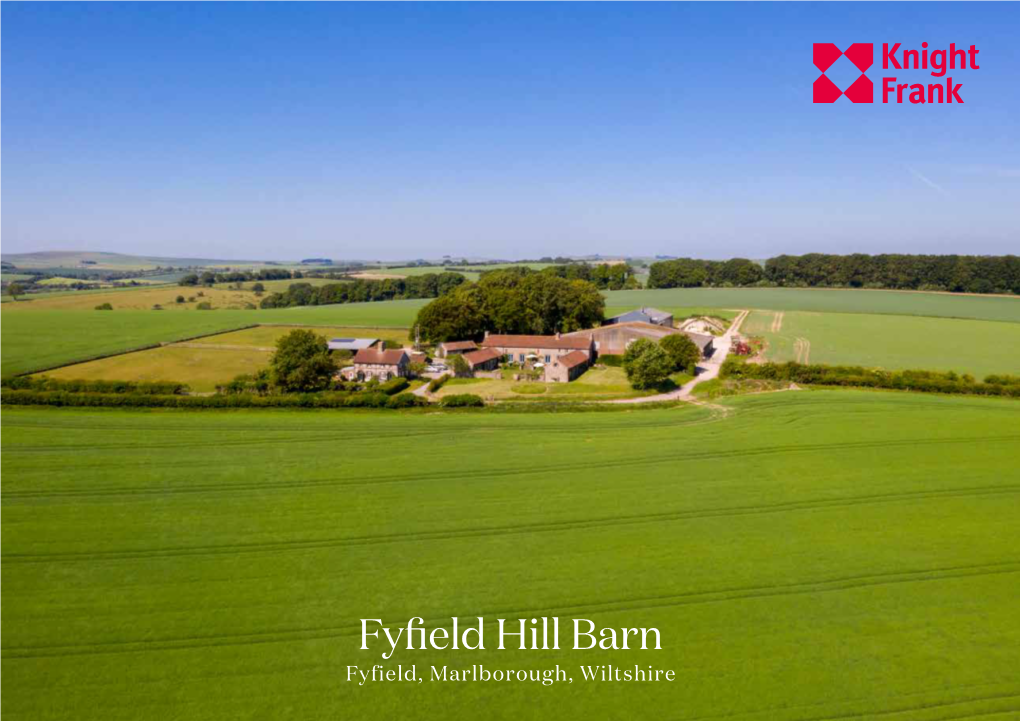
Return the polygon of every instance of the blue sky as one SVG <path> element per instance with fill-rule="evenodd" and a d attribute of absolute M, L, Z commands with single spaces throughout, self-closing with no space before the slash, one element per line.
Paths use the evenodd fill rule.
<path fill-rule="evenodd" d="M 765 257 L 785 252 L 925 252 L 1016 253 L 1020 247 L 1020 50 L 1020 5 L 1013 3 L 929 3 L 845 4 L 324 4 L 2 4 L 2 236 L 4 252 L 75 249 L 230 258 L 414 258 L 447 254 L 513 258 L 587 253 Z M 952 72 L 965 105 L 812 104 L 812 42 L 875 42 L 877 62 L 868 72 L 879 96 L 882 75 L 897 75 L 904 82 L 938 82 L 924 71 L 881 70 L 882 41 L 917 49 L 924 40 L 931 49 L 976 44 L 980 69 Z"/>

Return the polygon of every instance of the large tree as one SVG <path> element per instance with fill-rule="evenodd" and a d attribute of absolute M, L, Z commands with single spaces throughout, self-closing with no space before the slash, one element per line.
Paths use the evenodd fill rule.
<path fill-rule="evenodd" d="M 671 362 L 675 371 L 683 371 L 689 374 L 694 374 L 698 362 L 701 358 L 701 353 L 696 344 L 684 334 L 679 333 L 666 336 L 659 341 L 660 347 L 665 351 Z"/>
<path fill-rule="evenodd" d="M 270 361 L 270 369 L 273 385 L 285 392 L 314 392 L 328 388 L 337 370 L 335 361 L 330 354 L 326 339 L 309 330 L 296 329 L 277 340 L 276 350 Z"/>
<path fill-rule="evenodd" d="M 639 352 L 628 363 L 625 358 L 625 371 L 633 387 L 637 389 L 644 389 L 653 388 L 665 382 L 673 371 L 672 361 L 666 352 L 658 345 L 648 342 L 646 346 L 642 345 Z M 632 346 L 642 341 L 638 341 Z"/>
<path fill-rule="evenodd" d="M 486 331 L 515 334 L 548 334 L 573 331 L 593 327 L 603 320 L 604 299 L 592 283 L 582 280 L 569 280 L 550 273 L 540 273 L 516 267 L 507 270 L 485 273 L 477 283 L 467 283 L 422 308 L 416 321 L 423 339 L 432 342 L 480 337 Z"/>

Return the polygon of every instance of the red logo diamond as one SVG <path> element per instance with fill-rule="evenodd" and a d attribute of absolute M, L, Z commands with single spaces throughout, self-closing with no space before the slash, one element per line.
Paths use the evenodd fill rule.
<path fill-rule="evenodd" d="M 846 51 L 840 51 L 834 43 L 813 43 L 813 63 L 822 73 L 813 83 L 813 103 L 833 103 L 844 93 L 850 101 L 856 103 L 873 103 L 873 83 L 863 74 L 873 65 L 873 43 L 854 43 L 848 47 Z M 844 54 L 862 73 L 852 85 L 844 91 L 840 90 L 824 73 Z"/>

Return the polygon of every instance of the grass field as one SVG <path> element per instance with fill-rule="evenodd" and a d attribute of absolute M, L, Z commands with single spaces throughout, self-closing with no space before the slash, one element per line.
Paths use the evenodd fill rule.
<path fill-rule="evenodd" d="M 957 294 L 859 290 L 794 289 L 768 288 L 729 289 L 694 288 L 630 291 L 614 291 L 606 293 L 607 306 L 626 308 L 651 306 L 667 310 L 675 308 L 697 306 L 711 308 L 750 309 L 908 315 L 1020 322 L 1020 297 L 973 296 Z"/>
<path fill-rule="evenodd" d="M 278 339 L 295 328 L 307 328 L 327 338 L 357 337 L 362 338 L 378 338 L 403 343 L 409 342 L 407 329 L 321 326 L 297 326 L 263 326 L 206 337 L 200 341 L 204 344 L 245 345 L 265 347 L 274 346 Z"/>
<path fill-rule="evenodd" d="M 47 371 L 46 376 L 61 379 L 148 381 L 168 380 L 186 383 L 194 392 L 210 392 L 241 374 L 249 374 L 267 366 L 277 340 L 290 331 L 303 326 L 261 326 L 201 338 L 196 341 L 118 355 Z M 322 327 L 308 327 L 325 338 L 340 337 L 372 337 L 407 342 L 407 330 Z"/>
<path fill-rule="evenodd" d="M 857 365 L 895 369 L 953 370 L 981 377 L 991 372 L 1020 372 L 1020 323 L 1011 323 L 924 317 L 827 313 L 754 311 L 744 322 L 741 329 L 744 334 L 763 336 L 768 344 L 766 356 L 768 360 Z"/>
<path fill-rule="evenodd" d="M 42 294 L 28 297 L 27 302 L 20 300 L 4 310 L 29 311 L 49 311 L 58 310 L 81 311 L 93 311 L 96 305 L 109 302 L 115 310 L 150 310 L 157 304 L 167 311 L 195 310 L 198 303 L 209 302 L 214 309 L 245 309 L 248 304 L 258 305 L 260 299 L 250 290 L 234 290 L 223 288 L 208 288 L 182 287 L 175 285 L 160 285 L 156 287 L 138 287 L 127 289 L 112 289 L 106 292 L 75 292 L 56 294 Z M 186 303 L 176 303 L 177 296 L 184 296 Z M 194 298 L 190 303 L 187 298 Z"/>
<path fill-rule="evenodd" d="M 1020 589 L 1020 484 L 1020 404 L 1009 401 L 887 393 L 818 391 L 730 399 L 728 418 L 704 408 L 576 414 L 408 414 L 343 412 L 143 412 L 5 408 L 1 419 L 5 476 L 2 501 L 3 710 L 13 718 L 102 720 L 267 718 L 322 719 L 428 718 L 633 718 L 720 719 L 739 721 L 1006 719 L 1020 715 L 1020 622 L 1015 608 Z M 660 651 L 496 651 L 496 618 L 559 616 L 568 647 L 570 618 L 588 618 L 599 626 L 657 627 L 663 643 Z M 360 618 L 381 618 L 395 626 L 419 615 L 435 626 L 486 616 L 486 650 L 450 652 L 400 649 L 386 662 L 378 646 L 360 652 Z M 458 668 L 564 669 L 575 681 L 546 687 L 523 683 L 348 684 L 347 665 L 415 665 L 427 680 L 431 663 Z M 579 664 L 674 668 L 677 681 L 637 684 L 583 681 Z"/>
<path fill-rule="evenodd" d="M 181 340 L 203 334 L 237 329 L 256 322 L 254 311 L 222 311 L 183 313 L 152 311 L 91 311 L 87 312 L 59 310 L 29 312 L 9 311 L 10 304 L 4 304 L 2 314 L 2 371 L 4 375 L 38 370 L 106 354 L 116 353 L 157 343 Z"/>
<path fill-rule="evenodd" d="M 460 393 L 471 393 L 479 395 L 487 400 L 542 400 L 546 401 L 563 400 L 581 401 L 639 397 L 653 394 L 656 392 L 636 390 L 631 387 L 622 369 L 614 367 L 596 367 L 588 370 L 575 381 L 568 383 L 551 383 L 520 381 L 513 381 L 513 370 L 504 370 L 502 379 L 479 378 L 463 379 L 451 379 L 434 395 L 439 398 Z M 677 379 L 681 384 L 687 376 L 678 375 Z"/>
<path fill-rule="evenodd" d="M 210 392 L 240 374 L 250 374 L 267 366 L 272 352 L 253 347 L 248 349 L 196 347 L 186 344 L 167 346 L 104 358 L 99 360 L 66 366 L 44 373 L 48 377 L 69 380 L 171 381 L 186 383 L 194 392 Z"/>

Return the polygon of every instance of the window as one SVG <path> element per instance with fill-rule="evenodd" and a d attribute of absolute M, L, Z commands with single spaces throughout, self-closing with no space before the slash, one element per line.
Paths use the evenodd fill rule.
<path fill-rule="evenodd" d="M 524 353 L 520 353 L 519 356 L 519 362 L 523 364 L 525 361 L 525 355 Z"/>
<path fill-rule="evenodd" d="M 545 363 L 547 364 L 551 362 L 551 356 L 547 354 L 546 356 L 545 354 Z"/>

